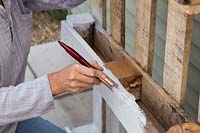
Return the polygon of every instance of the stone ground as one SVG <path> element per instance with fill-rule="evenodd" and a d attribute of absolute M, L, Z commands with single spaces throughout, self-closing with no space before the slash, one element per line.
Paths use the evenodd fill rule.
<path fill-rule="evenodd" d="M 60 40 L 60 21 L 58 20 L 56 20 L 49 16 L 47 12 L 45 11 L 37 11 L 33 12 L 33 34 L 32 41 L 33 45 L 46 43 L 49 42 Z"/>

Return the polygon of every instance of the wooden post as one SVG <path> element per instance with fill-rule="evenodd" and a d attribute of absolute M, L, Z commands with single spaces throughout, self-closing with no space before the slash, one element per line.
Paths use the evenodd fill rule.
<path fill-rule="evenodd" d="M 165 54 L 163 82 L 164 89 L 179 103 L 183 106 L 185 96 L 187 79 L 190 50 L 192 33 L 193 15 L 189 15 L 179 8 L 177 8 L 176 4 L 173 3 L 177 2 L 173 0 L 169 0 L 168 11 L 167 31 L 166 42 Z M 179 4 L 181 6 L 185 6 L 180 4 Z"/>
<path fill-rule="evenodd" d="M 144 70 L 150 73 L 151 73 L 152 69 L 153 60 L 154 44 L 155 32 L 156 8 L 157 4 L 157 0 L 137 0 L 136 3 L 136 34 L 135 32 L 134 56 L 135 60 L 142 66 Z"/>
<path fill-rule="evenodd" d="M 111 30 L 111 34 L 113 38 L 118 44 L 124 48 L 125 48 L 125 0 L 110 0 L 110 22 Z"/>

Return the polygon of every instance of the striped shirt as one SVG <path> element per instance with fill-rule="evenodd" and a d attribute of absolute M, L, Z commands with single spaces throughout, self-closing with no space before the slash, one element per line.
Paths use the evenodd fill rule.
<path fill-rule="evenodd" d="M 27 63 L 27 59 L 29 52 L 31 44 L 32 30 L 32 10 L 42 10 L 60 8 L 64 9 L 68 9 L 73 7 L 79 4 L 85 0 L 2 0 L 4 6 L 0 5 L 0 133 L 14 133 L 17 126 L 17 122 L 34 117 L 39 116 L 49 111 L 54 108 L 52 95 L 47 75 L 45 75 L 37 79 L 27 83 L 23 83 L 24 80 L 25 70 Z"/>

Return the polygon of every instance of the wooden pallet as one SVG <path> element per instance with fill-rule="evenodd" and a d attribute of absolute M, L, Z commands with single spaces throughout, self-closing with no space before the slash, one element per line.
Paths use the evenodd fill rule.
<path fill-rule="evenodd" d="M 136 0 L 136 21 L 135 25 L 136 27 L 134 47 L 134 53 L 133 57 L 124 51 L 125 44 L 125 0 L 110 0 L 110 18 L 111 32 L 110 36 L 105 30 L 106 24 L 106 14 L 105 12 L 106 4 L 105 0 L 93 0 L 92 13 L 96 21 L 96 25 L 93 38 L 94 38 L 93 47 L 99 51 L 107 61 L 117 61 L 126 60 L 128 64 L 135 68 L 140 72 L 142 79 L 141 101 L 142 101 L 166 129 L 174 125 L 191 121 L 193 121 L 189 115 L 184 111 L 183 106 L 185 97 L 187 80 L 189 59 L 191 43 L 193 20 L 194 15 L 200 12 L 200 0 L 168 0 L 168 13 L 167 26 L 166 43 L 164 67 L 163 78 L 163 86 L 161 86 L 152 79 L 152 69 L 154 48 L 155 40 L 154 42 L 155 34 L 157 0 Z M 199 112 L 199 120 L 200 118 L 200 110 Z"/>
<path fill-rule="evenodd" d="M 92 0 L 92 14 L 95 20 L 95 27 L 92 38 L 93 38 L 93 42 L 89 45 L 107 62 L 107 67 L 111 69 L 113 73 L 130 93 L 131 92 L 138 99 L 143 103 L 154 116 L 164 127 L 167 131 L 173 125 L 189 122 L 193 122 L 192 118 L 185 112 L 183 108 L 186 90 L 187 77 L 192 34 L 193 19 L 193 15 L 200 12 L 200 1 L 196 0 L 184 1 L 168 0 L 168 13 L 167 26 L 166 43 L 163 78 L 163 86 L 161 86 L 152 79 L 152 70 L 154 47 L 155 42 L 154 40 L 155 36 L 156 16 L 157 0 L 136 0 L 136 21 L 135 25 L 136 27 L 134 47 L 134 55 L 129 55 L 125 50 L 125 0 L 110 0 L 110 16 L 111 34 L 108 34 L 105 29 L 106 25 L 106 0 Z M 98 131 L 106 132 L 104 123 L 106 123 L 106 118 L 103 117 L 101 122 L 101 127 L 98 128 Z M 106 113 L 102 109 L 101 114 Z M 126 68 L 121 71 L 120 68 Z M 199 120 L 200 118 L 200 110 L 199 112 Z M 103 94 L 103 91 L 98 93 Z"/>

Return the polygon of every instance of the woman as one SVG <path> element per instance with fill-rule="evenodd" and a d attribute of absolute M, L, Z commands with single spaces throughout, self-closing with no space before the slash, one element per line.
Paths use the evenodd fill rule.
<path fill-rule="evenodd" d="M 46 121 L 39 117 L 37 117 L 41 115 L 53 109 L 54 109 L 53 100 L 53 96 L 66 92 L 77 93 L 85 89 L 90 88 L 95 84 L 99 83 L 94 76 L 97 70 L 91 69 L 78 64 L 71 65 L 66 67 L 60 71 L 43 76 L 31 82 L 23 83 L 24 80 L 25 70 L 27 63 L 27 57 L 30 49 L 31 43 L 32 19 L 32 10 L 62 9 L 68 9 L 77 6 L 85 0 L 0 0 L 0 133 L 36 133 L 43 132 L 54 133 L 65 132 L 65 131 Z M 100 70 L 103 69 L 96 63 L 91 63 Z"/>

